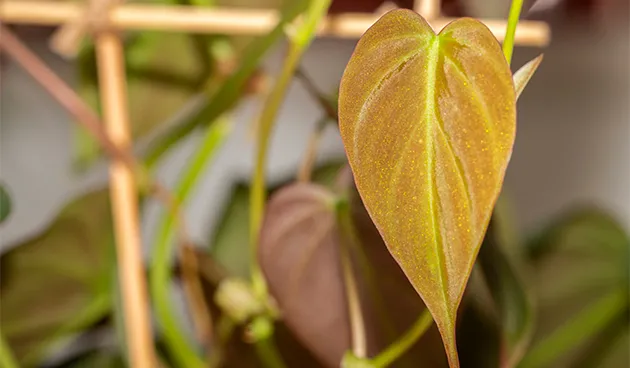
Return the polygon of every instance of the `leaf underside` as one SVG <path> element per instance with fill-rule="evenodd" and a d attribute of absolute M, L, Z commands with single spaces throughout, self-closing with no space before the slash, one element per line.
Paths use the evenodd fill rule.
<path fill-rule="evenodd" d="M 409 10 L 395 10 L 386 14 L 367 31 L 358 43 L 341 81 L 339 101 L 340 131 L 358 190 L 371 217 L 392 254 L 430 310 L 442 335 L 451 366 L 459 366 L 455 342 L 455 324 L 456 312 L 500 190 L 514 140 L 516 119 L 514 86 L 508 65 L 494 36 L 482 23 L 467 17 L 450 23 L 437 36 L 422 17 Z"/>

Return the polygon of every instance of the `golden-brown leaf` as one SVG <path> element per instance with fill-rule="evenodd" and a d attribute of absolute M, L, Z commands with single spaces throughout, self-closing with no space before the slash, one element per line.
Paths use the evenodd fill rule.
<path fill-rule="evenodd" d="M 468 17 L 448 24 L 437 36 L 422 16 L 407 10 L 395 10 L 384 15 L 360 40 L 342 78 L 339 100 L 340 130 L 358 190 L 369 213 L 391 252 L 433 315 L 442 335 L 451 366 L 459 366 L 455 341 L 456 312 L 499 193 L 514 141 L 516 116 L 514 86 L 509 68 L 497 41 L 483 24 Z"/>

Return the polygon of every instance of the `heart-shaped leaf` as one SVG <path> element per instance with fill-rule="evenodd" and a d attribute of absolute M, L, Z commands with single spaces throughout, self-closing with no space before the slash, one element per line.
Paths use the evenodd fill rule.
<path fill-rule="evenodd" d="M 249 186 L 239 184 L 235 188 L 229 203 L 226 208 L 218 227 L 212 235 L 210 242 L 212 247 L 211 252 L 214 259 L 225 268 L 229 275 L 244 278 L 249 278 L 250 274 L 249 266 L 250 262 L 248 255 L 248 233 L 241 230 L 248 227 L 249 219 Z M 313 182 L 330 187 L 334 181 L 341 164 L 337 162 L 332 162 L 314 169 L 312 178 Z M 283 181 L 283 183 L 270 189 L 270 193 L 272 193 L 288 183 Z"/>
<path fill-rule="evenodd" d="M 340 85 L 339 108 L 340 130 L 359 193 L 390 251 L 430 310 L 442 335 L 451 366 L 459 366 L 455 341 L 456 312 L 500 190 L 514 141 L 516 116 L 514 85 L 509 67 L 494 36 L 481 22 L 467 18 L 451 22 L 437 36 L 422 17 L 409 10 L 395 10 L 386 14 L 362 36 L 348 64 Z"/>
<path fill-rule="evenodd" d="M 277 192 L 269 201 L 263 223 L 260 241 L 259 256 L 261 267 L 268 281 L 271 290 L 279 305 L 285 322 L 321 361 L 330 367 L 339 366 L 343 355 L 350 345 L 349 321 L 338 253 L 340 244 L 334 212 L 335 197 L 323 187 L 307 183 L 288 186 Z M 338 331 L 330 336 L 329 331 Z"/>

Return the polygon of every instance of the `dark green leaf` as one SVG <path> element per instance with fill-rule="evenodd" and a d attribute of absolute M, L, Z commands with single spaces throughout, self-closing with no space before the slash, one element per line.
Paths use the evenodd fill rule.
<path fill-rule="evenodd" d="M 0 185 L 0 224 L 5 221 L 11 212 L 12 208 L 11 198 L 10 197 L 5 185 Z"/>
<path fill-rule="evenodd" d="M 555 219 L 528 242 L 527 249 L 530 257 L 535 261 L 548 254 L 558 250 L 592 251 L 603 254 L 615 254 L 627 252 L 630 245 L 630 240 L 624 228 L 611 216 L 603 210 L 596 208 L 585 208 L 580 210 L 573 211 Z"/>
<path fill-rule="evenodd" d="M 2 312 L 0 316 L 3 332 L 19 361 L 27 365 L 36 364 L 43 356 L 47 348 L 58 339 L 92 324 L 106 315 L 111 309 L 112 298 L 110 281 L 113 270 L 114 254 L 112 244 L 108 192 L 103 190 L 88 194 L 68 205 L 60 214 L 48 230 L 36 238 L 14 248 L 1 258 L 1 273 L 0 296 Z"/>
<path fill-rule="evenodd" d="M 531 337 L 533 325 L 533 307 L 529 296 L 523 283 L 521 274 L 517 270 L 513 260 L 509 259 L 504 248 L 508 246 L 501 244 L 501 237 L 498 233 L 500 226 L 496 223 L 501 221 L 500 215 L 495 211 L 480 251 L 478 261 L 492 297 L 497 306 L 500 317 L 500 325 L 502 334 L 500 356 L 500 367 L 514 367 L 522 357 L 525 352 Z"/>
<path fill-rule="evenodd" d="M 533 367 L 545 367 L 551 364 L 558 366 L 571 365 L 589 359 L 586 348 L 595 346 L 611 324 L 618 320 L 620 314 L 627 312 L 630 301 L 628 296 L 630 252 L 630 239 L 620 224 L 603 211 L 593 208 L 586 208 L 559 217 L 537 235 L 528 245 L 527 251 L 535 266 L 533 275 L 536 282 L 538 299 L 537 326 L 532 349 L 525 358 L 522 366 Z"/>
<path fill-rule="evenodd" d="M 249 190 L 247 186 L 242 185 L 238 185 L 233 192 L 231 200 L 227 207 L 211 242 L 211 254 L 228 272 L 231 276 L 249 279 L 248 234 L 246 230 L 248 228 Z"/>
<path fill-rule="evenodd" d="M 127 366 L 121 356 L 109 351 L 105 350 L 103 351 L 97 351 L 91 352 L 59 366 L 53 368 L 126 368 Z"/>
<path fill-rule="evenodd" d="M 584 308 L 580 312 L 573 316 L 538 344 L 528 353 L 519 366 L 522 368 L 539 368 L 548 367 L 558 363 L 557 358 L 587 341 L 593 336 L 600 334 L 611 322 L 616 320 L 620 313 L 627 313 L 628 309 L 628 295 L 626 290 L 618 290 L 607 295 L 592 303 Z"/>

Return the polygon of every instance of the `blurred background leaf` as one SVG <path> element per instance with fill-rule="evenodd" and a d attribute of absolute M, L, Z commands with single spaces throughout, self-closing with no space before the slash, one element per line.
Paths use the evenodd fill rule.
<path fill-rule="evenodd" d="M 8 217 L 12 209 L 12 205 L 10 196 L 5 185 L 0 183 L 0 223 L 4 222 Z"/>
<path fill-rule="evenodd" d="M 59 366 L 54 368 L 125 368 L 127 365 L 122 357 L 116 353 L 105 350 L 100 350 L 98 351 L 90 352 L 66 362 Z"/>
<path fill-rule="evenodd" d="M 627 354 L 617 354 L 617 361 L 609 361 L 603 365 L 610 353 L 629 334 L 627 321 L 630 303 L 628 294 L 630 262 L 630 239 L 622 226 L 607 213 L 598 208 L 586 208 L 562 215 L 540 231 L 527 245 L 528 254 L 535 268 L 532 274 L 536 283 L 536 289 L 539 301 L 537 327 L 532 348 L 524 360 L 522 367 L 580 366 L 589 360 L 594 367 L 621 367 L 630 364 Z M 608 342 L 601 344 L 602 339 Z"/>
<path fill-rule="evenodd" d="M 0 317 L 3 333 L 19 362 L 26 366 L 33 366 L 46 355 L 46 350 L 62 338 L 77 333 L 105 317 L 111 310 L 112 299 L 110 279 L 114 269 L 114 256 L 109 208 L 108 193 L 105 189 L 84 195 L 66 206 L 47 230 L 36 238 L 14 248 L 0 258 L 1 267 L 0 296 L 2 311 Z"/>
<path fill-rule="evenodd" d="M 326 367 L 337 367 L 351 344 L 348 309 L 340 262 L 339 252 L 342 241 L 337 223 L 335 209 L 337 199 L 334 193 L 321 186 L 309 183 L 296 183 L 285 186 L 271 196 L 267 205 L 261 230 L 258 258 L 271 292 L 281 311 L 283 320 L 294 331 L 296 335 L 320 360 Z"/>
<path fill-rule="evenodd" d="M 499 322 L 501 334 L 501 340 L 499 354 L 499 367 L 513 367 L 518 363 L 528 347 L 533 327 L 533 305 L 521 275 L 522 271 L 517 269 L 515 261 L 510 259 L 505 249 L 511 247 L 505 244 L 506 237 L 500 235 L 502 222 L 501 212 L 496 209 L 494 213 L 484 239 L 477 261 L 496 307 L 499 317 Z"/>
<path fill-rule="evenodd" d="M 249 186 L 241 183 L 235 186 L 231 199 L 224 212 L 219 224 L 211 238 L 209 252 L 216 261 L 227 270 L 229 275 L 249 279 L 249 236 L 247 231 L 249 224 Z M 343 163 L 331 162 L 317 168 L 313 174 L 313 181 L 329 187 L 333 184 L 338 171 Z M 280 184 L 269 190 L 269 195 L 284 185 Z"/>

